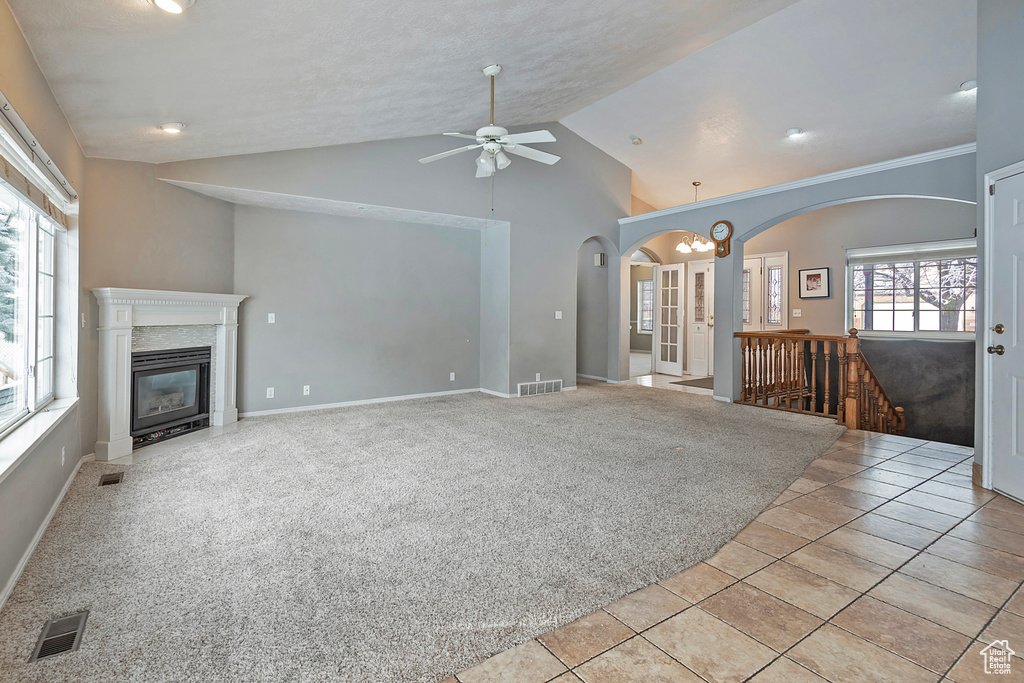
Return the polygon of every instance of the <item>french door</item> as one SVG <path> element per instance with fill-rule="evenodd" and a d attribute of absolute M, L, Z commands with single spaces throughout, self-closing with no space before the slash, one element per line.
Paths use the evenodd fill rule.
<path fill-rule="evenodd" d="M 682 289 L 685 264 L 674 264 L 656 267 L 656 306 L 655 334 L 652 347 L 654 358 L 654 371 L 658 373 L 681 376 L 683 368 L 683 335 L 682 331 L 683 313 Z"/>

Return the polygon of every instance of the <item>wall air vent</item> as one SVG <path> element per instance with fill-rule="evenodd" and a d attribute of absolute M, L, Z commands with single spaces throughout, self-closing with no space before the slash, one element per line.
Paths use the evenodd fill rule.
<path fill-rule="evenodd" d="M 518 383 L 518 396 L 521 397 L 539 395 L 543 394 L 558 393 L 562 392 L 562 379 L 523 383 Z"/>
<path fill-rule="evenodd" d="M 29 663 L 59 654 L 74 651 L 78 649 L 89 612 L 86 611 L 47 621 L 44 625 L 40 638 L 29 661 Z"/>

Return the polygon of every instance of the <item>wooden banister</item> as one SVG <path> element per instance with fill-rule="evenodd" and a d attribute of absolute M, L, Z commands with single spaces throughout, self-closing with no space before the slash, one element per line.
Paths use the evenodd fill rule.
<path fill-rule="evenodd" d="M 904 409 L 894 405 L 861 351 L 856 329 L 851 329 L 848 336 L 814 335 L 802 328 L 768 332 L 739 332 L 734 335 L 740 340 L 741 362 L 741 393 L 737 403 L 833 417 L 846 427 L 902 435 L 906 425 Z"/>

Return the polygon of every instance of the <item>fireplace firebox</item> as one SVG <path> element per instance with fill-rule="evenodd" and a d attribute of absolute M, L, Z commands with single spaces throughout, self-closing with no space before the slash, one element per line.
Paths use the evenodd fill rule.
<path fill-rule="evenodd" d="M 211 346 L 180 349 L 132 353 L 132 391 L 131 434 L 133 441 L 133 449 L 201 429 L 209 427 Z"/>

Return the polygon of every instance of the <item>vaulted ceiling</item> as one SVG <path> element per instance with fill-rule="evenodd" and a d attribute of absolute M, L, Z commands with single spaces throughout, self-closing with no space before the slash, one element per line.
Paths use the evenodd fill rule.
<path fill-rule="evenodd" d="M 504 65 L 497 82 L 497 121 L 506 127 L 558 120 L 634 170 L 634 194 L 659 208 L 693 200 L 691 180 L 701 180 L 703 198 L 974 140 L 974 98 L 956 91 L 957 83 L 974 77 L 976 0 L 658 0 L 637 3 L 623 0 L 483 0 L 339 2 L 335 0 L 199 0 L 181 16 L 168 15 L 144 0 L 7 0 L 87 156 L 159 162 L 473 130 L 487 121 L 488 83 L 478 69 L 493 62 Z M 189 124 L 184 134 L 169 137 L 156 126 L 175 120 Z M 799 141 L 782 135 L 794 125 L 808 131 Z M 630 145 L 630 135 L 642 137 L 643 145 Z"/>

